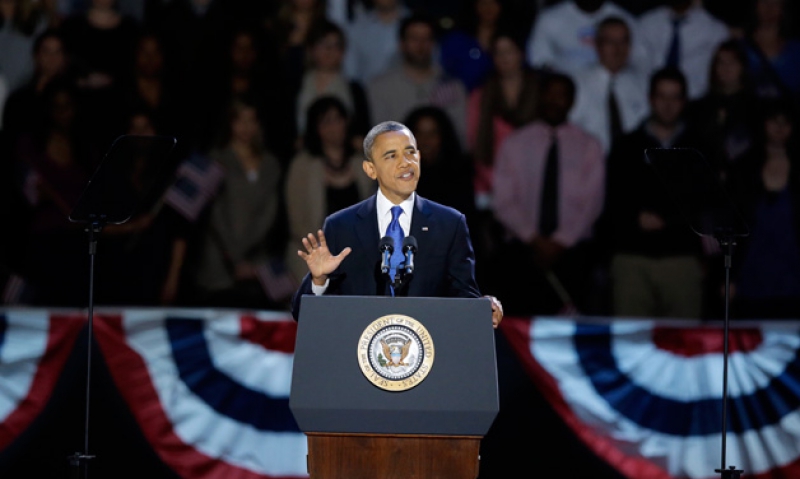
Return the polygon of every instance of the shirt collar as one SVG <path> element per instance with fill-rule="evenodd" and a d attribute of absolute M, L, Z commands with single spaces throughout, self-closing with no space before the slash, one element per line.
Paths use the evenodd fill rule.
<path fill-rule="evenodd" d="M 377 201 L 376 206 L 379 217 L 382 217 L 390 213 L 391 208 L 395 206 L 383 193 L 380 188 L 378 188 L 377 195 Z M 416 193 L 414 191 L 410 196 L 399 205 L 403 210 L 404 214 L 410 218 L 415 200 Z"/>

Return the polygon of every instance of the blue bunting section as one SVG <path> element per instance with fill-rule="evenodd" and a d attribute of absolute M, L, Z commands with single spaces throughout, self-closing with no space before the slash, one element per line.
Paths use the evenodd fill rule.
<path fill-rule="evenodd" d="M 205 310 L 130 310 L 118 315 L 103 315 L 97 323 L 97 339 L 115 382 L 148 441 L 164 462 L 182 477 L 201 479 L 287 479 L 306 477 L 307 444 L 305 435 L 299 431 L 288 406 L 296 325 L 285 313 L 261 313 L 249 315 L 236 312 Z"/>
<path fill-rule="evenodd" d="M 722 449 L 722 410 L 724 354 L 722 324 L 640 319 L 562 318 L 506 319 L 500 327 L 530 376 L 562 418 L 593 452 L 630 478 L 671 479 L 685 478 L 700 479 L 719 477 Z M 800 322 L 735 322 L 731 324 L 729 339 L 726 463 L 744 470 L 745 477 L 764 479 L 800 478 Z"/>

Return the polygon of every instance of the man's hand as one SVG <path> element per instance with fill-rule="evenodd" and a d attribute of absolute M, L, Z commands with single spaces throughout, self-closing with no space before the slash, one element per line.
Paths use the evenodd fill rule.
<path fill-rule="evenodd" d="M 327 280 L 329 274 L 336 270 L 344 259 L 353 250 L 347 246 L 339 255 L 333 256 L 328 249 L 324 234 L 322 230 L 318 230 L 317 237 L 310 233 L 301 241 L 306 251 L 298 250 L 298 254 L 306 263 L 309 269 L 313 283 L 318 286 L 324 285 Z"/>
<path fill-rule="evenodd" d="M 492 303 L 492 323 L 494 330 L 498 327 L 503 317 L 503 310 L 502 305 L 496 297 L 487 295 L 486 294 L 485 298 L 489 298 Z"/>

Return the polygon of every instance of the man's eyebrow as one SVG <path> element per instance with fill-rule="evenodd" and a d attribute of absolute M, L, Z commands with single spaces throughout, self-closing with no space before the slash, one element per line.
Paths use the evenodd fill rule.
<path fill-rule="evenodd" d="M 396 150 L 392 149 L 393 150 L 388 150 L 383 153 L 382 156 L 383 157 L 387 156 L 387 155 L 396 153 Z"/>

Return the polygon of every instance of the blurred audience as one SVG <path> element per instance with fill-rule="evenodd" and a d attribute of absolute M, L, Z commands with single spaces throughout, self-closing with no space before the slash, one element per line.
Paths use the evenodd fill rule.
<path fill-rule="evenodd" d="M 755 6 L 751 14 L 752 24 L 746 31 L 743 41 L 748 57 L 748 68 L 753 79 L 757 96 L 761 98 L 778 98 L 797 103 L 800 98 L 800 40 L 796 38 L 795 24 L 789 9 L 793 4 L 785 0 L 755 0 Z"/>
<path fill-rule="evenodd" d="M 183 137 L 180 122 L 181 109 L 180 98 L 173 77 L 168 75 L 161 38 L 153 32 L 142 32 L 136 41 L 133 54 L 133 72 L 131 77 L 123 82 L 124 90 L 124 101 L 127 111 L 146 113 L 147 118 L 153 122 L 153 128 L 163 134 Z M 137 117 L 133 115 L 128 120 Z"/>
<path fill-rule="evenodd" d="M 440 61 L 445 73 L 460 80 L 470 92 L 481 85 L 494 69 L 491 54 L 492 39 L 501 27 L 503 15 L 503 6 L 501 0 L 472 0 L 465 9 L 459 24 L 442 38 L 440 44 Z"/>
<path fill-rule="evenodd" d="M 318 98 L 329 95 L 338 98 L 346 107 L 350 121 L 351 134 L 355 149 L 359 150 L 362 139 L 372 126 L 369 115 L 369 109 L 365 92 L 361 84 L 356 81 L 347 79 L 342 72 L 342 61 L 347 47 L 345 35 L 341 28 L 332 22 L 322 21 L 308 35 L 309 62 L 301 84 L 296 104 L 296 113 L 299 137 L 305 134 L 305 125 L 308 107 Z"/>
<path fill-rule="evenodd" d="M 67 75 L 69 62 L 61 35 L 57 30 L 47 30 L 37 37 L 34 43 L 32 55 L 34 63 L 33 75 L 25 84 L 12 91 L 3 112 L 3 128 L 10 138 L 14 138 L 22 132 L 30 132 L 43 117 L 42 95 L 48 85 L 53 81 Z"/>
<path fill-rule="evenodd" d="M 568 75 L 552 73 L 543 78 L 538 120 L 510 134 L 501 146 L 495 165 L 493 210 L 496 217 L 506 229 L 508 241 L 501 249 L 494 286 L 503 296 L 504 310 L 510 315 L 554 314 L 574 308 L 585 311 L 590 281 L 591 259 L 588 246 L 593 234 L 593 226 L 601 211 L 604 193 L 605 170 L 602 146 L 592 135 L 567 120 L 575 98 L 575 85 Z"/>
<path fill-rule="evenodd" d="M 416 135 L 424 165 L 419 194 L 455 207 L 467 215 L 482 289 L 501 297 L 510 312 L 587 312 L 698 317 L 698 302 L 718 300 L 713 251 L 703 251 L 666 197 L 641 151 L 651 147 L 694 147 L 706 155 L 741 204 L 754 233 L 736 254 L 737 315 L 784 315 L 794 307 L 794 269 L 784 274 L 770 253 L 779 252 L 793 269 L 792 234 L 794 134 L 784 142 L 780 132 L 795 131 L 795 108 L 800 97 L 800 52 L 793 1 L 649 0 L 479 0 L 426 3 L 422 0 L 283 0 L 275 2 L 204 0 L 0 0 L 0 131 L 0 218 L 19 225 L 24 234 L 4 237 L 0 281 L 25 282 L 23 301 L 44 305 L 83 305 L 86 299 L 85 234 L 66 217 L 103 153 L 118 135 L 167 135 L 178 139 L 172 160 L 180 164 L 173 183 L 151 209 L 102 235 L 112 258 L 97 258 L 109 281 L 98 289 L 98 300 L 111 303 L 283 308 L 297 278 L 291 275 L 299 235 L 318 228 L 327 214 L 367 196 L 375 187 L 360 170 L 362 136 L 374 124 L 387 119 L 405 121 Z M 556 229 L 538 222 L 554 210 L 558 213 Z M 642 277 L 662 278 L 657 290 L 646 290 Z M 516 271 L 528 273 L 531 283 L 517 281 Z M 653 298 L 662 292 L 672 296 L 663 304 Z M 779 113 L 770 105 L 774 100 L 787 109 Z M 702 308 L 702 315 L 717 315 L 717 309 Z"/>
<path fill-rule="evenodd" d="M 724 181 L 726 173 L 737 159 L 752 146 L 759 122 L 758 100 L 753 91 L 752 84 L 747 68 L 747 59 L 739 41 L 731 38 L 717 48 L 710 65 L 709 86 L 708 92 L 704 96 L 688 105 L 687 116 L 699 133 L 709 144 L 712 164 L 717 165 Z"/>
<path fill-rule="evenodd" d="M 345 71 L 348 76 L 365 86 L 376 77 L 385 72 L 392 66 L 400 62 L 399 51 L 398 30 L 403 19 L 407 17 L 410 13 L 401 0 L 375 0 L 371 2 L 371 8 L 359 10 L 352 21 L 343 27 L 347 34 L 348 47 L 345 58 Z"/>
<path fill-rule="evenodd" d="M 800 169 L 798 165 L 797 125 L 794 111 L 785 103 L 779 102 L 767 107 L 762 118 L 757 143 L 736 165 L 736 169 L 730 182 L 732 190 L 750 228 L 750 234 L 740 242 L 736 254 L 732 312 L 739 318 L 796 318 L 800 309 Z"/>
<path fill-rule="evenodd" d="M 270 261 L 273 256 L 278 255 L 275 234 L 279 230 L 280 207 L 279 188 L 281 173 L 279 162 L 265 147 L 264 135 L 256 106 L 241 100 L 234 100 L 231 104 L 215 148 L 209 153 L 210 157 L 225 169 L 224 181 L 211 205 L 208 220 L 201 237 L 201 248 L 196 271 L 196 296 L 203 304 L 221 307 L 262 308 L 276 305 L 270 303 L 258 279 L 257 272 L 260 264 Z"/>
<path fill-rule="evenodd" d="M 399 30 L 400 48 L 402 63 L 391 68 L 385 73 L 372 80 L 367 88 L 372 120 L 376 123 L 390 120 L 401 121 L 415 107 L 430 105 L 437 106 L 445 110 L 450 117 L 463 145 L 465 140 L 466 92 L 461 82 L 446 75 L 433 57 L 436 46 L 436 27 L 429 18 L 422 16 L 413 16 L 403 20 Z"/>
<path fill-rule="evenodd" d="M 686 79 L 677 68 L 666 68 L 656 72 L 651 76 L 649 92 L 650 115 L 640 127 L 615 142 L 607 162 L 606 199 L 600 233 L 610 258 L 610 272 L 612 295 L 612 313 L 619 316 L 700 318 L 703 310 L 704 281 L 701 260 L 700 240 L 691 230 L 687 220 L 673 203 L 664 185 L 643 152 L 650 148 L 695 148 L 703 152 L 702 140 L 687 125 L 684 115 L 688 94 Z"/>
<path fill-rule="evenodd" d="M 547 68 L 573 75 L 583 68 L 596 63 L 597 56 L 594 44 L 596 27 L 599 22 L 610 16 L 623 18 L 629 23 L 631 30 L 635 32 L 637 22 L 634 17 L 610 0 L 564 0 L 543 10 L 537 17 L 528 38 L 527 51 L 527 58 L 530 65 L 540 68 Z M 636 41 L 635 46 L 640 45 Z"/>
<path fill-rule="evenodd" d="M 42 31 L 48 27 L 47 17 L 43 15 L 42 6 L 35 0 L 0 0 L 0 64 L 0 70 L 5 78 L 9 90 L 14 90 L 28 81 L 34 67 L 31 55 L 34 38 Z"/>
<path fill-rule="evenodd" d="M 289 237 L 285 257 L 293 278 L 299 285 L 308 270 L 306 263 L 296 255 L 302 245 L 300 240 L 307 234 L 321 229 L 325 218 L 334 212 L 363 200 L 375 192 L 376 185 L 362 170 L 363 153 L 355 148 L 349 134 L 350 111 L 338 97 L 322 96 L 313 102 L 307 110 L 306 128 L 303 139 L 303 149 L 291 161 L 286 180 L 285 198 L 289 227 Z"/>
<path fill-rule="evenodd" d="M 411 111 L 402 122 L 410 129 L 416 138 L 421 160 L 421 171 L 425 171 L 420 177 L 416 191 L 423 197 L 457 209 L 467 217 L 468 225 L 473 226 L 475 206 L 472 184 L 472 171 L 470 158 L 464 153 L 452 122 L 447 114 L 441 108 L 434 106 L 423 106 Z"/>
<path fill-rule="evenodd" d="M 507 136 L 515 129 L 532 122 L 536 117 L 539 98 L 539 74 L 525 65 L 523 43 L 510 32 L 500 31 L 492 39 L 493 72 L 484 85 L 470 93 L 467 112 L 467 145 L 475 161 L 475 182 L 476 204 L 479 210 L 491 209 L 491 199 L 493 164 L 500 146 Z"/>
<path fill-rule="evenodd" d="M 153 305 L 172 305 L 178 302 L 181 275 L 186 256 L 188 239 L 191 225 L 176 211 L 165 204 L 161 197 L 163 193 L 158 188 L 172 172 L 174 161 L 135 153 L 136 144 L 131 143 L 129 147 L 133 153 L 131 163 L 123 166 L 130 169 L 128 188 L 137 201 L 136 209 L 130 219 L 121 225 L 106 225 L 98 242 L 103 253 L 97 257 L 97 277 L 103 279 L 95 285 L 95 300 L 97 304 L 142 306 Z M 154 137 L 158 132 L 155 121 L 148 110 L 134 111 L 128 116 L 126 134 L 142 137 Z M 142 143 L 142 148 L 146 153 L 149 148 L 148 143 Z M 125 161 L 121 155 L 115 159 Z"/>
<path fill-rule="evenodd" d="M 88 298 L 88 279 L 85 258 L 86 238 L 80 225 L 70 222 L 68 218 L 84 189 L 99 158 L 84 127 L 85 123 L 77 89 L 69 82 L 55 81 L 48 84 L 42 94 L 42 120 L 31 130 L 21 134 L 15 146 L 17 188 L 22 192 L 27 202 L 25 218 L 25 251 L 19 252 L 25 257 L 23 273 L 37 291 L 35 304 L 59 306 L 83 306 Z"/>
<path fill-rule="evenodd" d="M 687 79 L 689 99 L 695 99 L 705 94 L 708 84 L 708 72 L 712 57 L 718 46 L 731 35 L 728 27 L 705 10 L 701 0 L 667 0 L 667 4 L 644 13 L 640 18 L 641 40 L 653 69 L 672 67 L 680 69 Z"/>
<path fill-rule="evenodd" d="M 647 96 L 645 82 L 646 74 L 637 66 L 630 63 L 631 39 L 631 32 L 627 23 L 619 17 L 608 17 L 598 25 L 595 43 L 599 62 L 583 70 L 576 75 L 577 91 L 576 104 L 571 113 L 571 121 L 599 139 L 606 155 L 610 149 L 612 143 L 622 135 L 637 128 L 648 112 Z"/>

